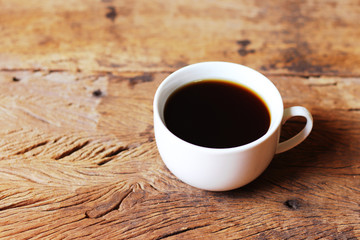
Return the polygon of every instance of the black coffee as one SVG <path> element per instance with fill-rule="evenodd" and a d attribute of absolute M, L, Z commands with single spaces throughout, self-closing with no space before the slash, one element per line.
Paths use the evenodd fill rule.
<path fill-rule="evenodd" d="M 201 146 L 215 148 L 226 148 L 240 146 L 251 142 L 263 136 L 268 130 L 270 123 L 270 114 L 263 100 L 250 90 L 243 86 L 223 80 L 213 79 L 209 79 L 190 83 L 178 89 L 170 95 L 165 104 L 164 113 L 164 118 L 167 128 L 174 134 L 180 138 L 190 143 Z"/>

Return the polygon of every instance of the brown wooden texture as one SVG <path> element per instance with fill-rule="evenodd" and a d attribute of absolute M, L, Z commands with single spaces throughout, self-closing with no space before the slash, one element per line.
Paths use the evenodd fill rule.
<path fill-rule="evenodd" d="M 235 0 L 217 1 L 203 0 L 197 1 L 131 0 L 115 1 L 107 0 L 103 1 L 97 0 L 82 1 L 74 0 L 64 1 L 20 0 L 7 1 L 2 0 L 0 12 L 1 33 L 0 56 L 0 67 L 6 69 L 52 69 L 114 71 L 127 71 L 172 70 L 189 63 L 210 60 L 221 60 L 239 62 L 260 70 L 280 73 L 360 75 L 360 50 L 358 41 L 360 37 L 360 4 L 358 0 L 346 0 L 342 1 L 324 0 L 316 1 L 304 0 L 241 1 Z"/>
<path fill-rule="evenodd" d="M 337 1 L 257 1 L 141 1 L 24 1 L 0 1 L 0 182 L 0 239 L 360 239 L 360 52 L 360 2 L 355 0 Z M 314 115 L 314 130 L 306 141 L 292 150 L 275 156 L 270 166 L 257 180 L 237 190 L 219 193 L 198 190 L 179 181 L 166 169 L 157 151 L 153 133 L 152 102 L 157 86 L 172 71 L 187 64 L 208 60 L 221 60 L 242 63 L 265 73 L 274 83 L 282 94 L 285 106 L 301 105 L 307 107 Z M 292 119 L 284 127 L 282 137 L 286 138 L 296 133 L 304 124 L 302 119 Z"/>

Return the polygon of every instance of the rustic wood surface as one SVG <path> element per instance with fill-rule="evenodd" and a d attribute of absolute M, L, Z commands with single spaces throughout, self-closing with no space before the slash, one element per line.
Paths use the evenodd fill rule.
<path fill-rule="evenodd" d="M 0 0 L 0 239 L 360 239 L 360 0 L 335 1 L 331 0 L 249 1 L 228 0 L 222 1 L 201 0 L 197 1 L 94 0 L 46 1 Z M 156 88 L 169 73 L 188 64 L 210 60 L 220 60 L 240 63 L 261 71 L 270 78 L 279 89 L 286 106 L 301 105 L 307 107 L 314 116 L 314 130 L 306 141 L 292 150 L 275 156 L 270 166 L 257 180 L 237 190 L 216 193 L 195 189 L 177 180 L 165 167 L 158 153 L 153 135 L 152 102 Z M 283 129 L 283 139 L 291 136 L 304 125 L 302 119 L 292 119 Z"/>

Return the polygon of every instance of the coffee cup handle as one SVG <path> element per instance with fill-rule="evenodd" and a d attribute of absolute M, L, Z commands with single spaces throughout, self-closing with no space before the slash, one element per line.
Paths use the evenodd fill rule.
<path fill-rule="evenodd" d="M 293 117 L 298 116 L 305 117 L 306 119 L 306 124 L 304 128 L 297 134 L 293 137 L 285 141 L 279 143 L 276 150 L 276 153 L 281 153 L 286 151 L 296 146 L 306 139 L 307 137 L 310 133 L 312 129 L 313 125 L 313 119 L 311 114 L 306 108 L 299 106 L 294 106 L 285 109 L 282 121 L 282 126 L 289 119 Z"/>

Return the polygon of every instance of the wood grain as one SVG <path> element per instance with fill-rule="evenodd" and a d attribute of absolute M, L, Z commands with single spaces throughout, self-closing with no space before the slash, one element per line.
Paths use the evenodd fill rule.
<path fill-rule="evenodd" d="M 198 1 L 183 0 L 169 1 L 158 0 L 149 2 L 144 0 L 100 1 L 96 0 L 82 1 L 70 0 L 65 4 L 61 1 L 51 1 L 31 0 L 28 4 L 20 0 L 6 1 L 1 1 L 0 18 L 2 40 L 0 44 L 0 69 L 27 69 L 85 71 L 155 71 L 172 70 L 190 63 L 213 60 L 221 60 L 241 63 L 259 70 L 273 73 L 307 75 L 360 75 L 360 47 L 358 43 L 360 36 L 360 3 L 356 0 L 334 1 L 330 0 L 312 1 L 291 0 L 287 1 L 274 0 L 266 2 L 260 0 L 252 1 L 239 1 L 235 0 L 217 1 L 202 0 Z"/>
<path fill-rule="evenodd" d="M 360 3 L 356 0 L 333 1 L 329 0 L 216 1 L 206 0 L 197 1 L 127 0 L 78 1 L 0 0 L 0 164 L 0 239 L 335 239 L 360 239 L 360 71 L 358 67 L 360 63 Z M 307 140 L 292 150 L 275 156 L 270 166 L 258 179 L 242 188 L 227 192 L 209 192 L 196 189 L 181 182 L 167 170 L 158 153 L 153 133 L 152 102 L 157 87 L 166 76 L 180 67 L 197 61 L 220 60 L 241 63 L 259 70 L 272 80 L 282 95 L 285 107 L 300 105 L 310 109 L 314 118 L 314 129 Z M 302 118 L 293 118 L 284 125 L 281 139 L 290 138 L 305 125 Z"/>
<path fill-rule="evenodd" d="M 270 166 L 263 175 L 252 183 L 238 190 L 222 193 L 215 193 L 198 190 L 181 183 L 166 168 L 159 157 L 153 137 L 151 105 L 154 89 L 168 73 L 134 73 L 95 75 L 78 74 L 21 71 L 1 72 L 1 121 L 4 126 L 1 131 L 0 159 L 0 236 L 4 239 L 73 239 L 134 239 L 193 239 L 200 238 L 289 239 L 315 238 L 334 239 L 350 239 L 360 236 L 359 220 L 360 168 L 359 162 L 360 130 L 358 94 L 360 90 L 360 78 L 325 77 L 307 78 L 269 75 L 282 94 L 286 105 L 303 105 L 310 109 L 314 116 L 314 129 L 308 140 L 291 151 L 276 156 Z M 304 123 L 295 120 L 290 122 L 283 135 L 291 135 Z M 93 94 L 100 89 L 102 94 Z"/>

